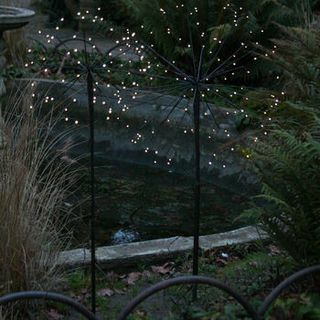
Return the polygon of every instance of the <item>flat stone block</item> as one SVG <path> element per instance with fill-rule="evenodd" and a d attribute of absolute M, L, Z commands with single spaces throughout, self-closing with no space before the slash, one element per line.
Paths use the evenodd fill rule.
<path fill-rule="evenodd" d="M 97 248 L 96 253 L 97 261 L 102 268 L 107 269 L 132 266 L 138 263 L 152 263 L 176 257 L 181 254 L 191 252 L 193 247 L 193 237 L 170 237 L 172 238 L 161 239 L 102 247 Z M 253 226 L 249 226 L 232 231 L 200 237 L 200 247 L 203 251 L 234 244 L 239 244 L 267 238 L 267 234 Z M 76 250 L 65 251 L 60 254 L 58 263 L 60 266 L 72 268 L 89 265 L 90 263 L 90 250 L 86 249 L 74 249 Z"/>
<path fill-rule="evenodd" d="M 87 265 L 90 263 L 91 259 L 90 254 L 91 256 L 90 250 L 83 248 L 79 248 L 81 249 L 77 249 L 65 251 L 61 252 L 58 258 L 58 265 L 69 268 L 75 268 L 83 265 Z"/>
<path fill-rule="evenodd" d="M 180 237 L 173 237 L 171 238 L 161 239 L 125 244 L 113 246 L 101 247 L 97 249 L 97 260 L 100 265 L 108 269 L 118 265 L 125 266 L 133 265 L 140 262 L 147 263 L 161 260 L 169 258 L 172 258 L 177 255 L 191 250 L 193 242 L 192 238 Z"/>
<path fill-rule="evenodd" d="M 203 250 L 209 250 L 214 248 L 221 247 L 229 245 L 238 244 L 254 241 L 260 239 L 264 239 L 268 237 L 266 233 L 260 230 L 257 227 L 250 226 L 244 227 L 239 229 L 227 232 L 216 234 L 204 236 L 200 236 L 200 248 Z"/>

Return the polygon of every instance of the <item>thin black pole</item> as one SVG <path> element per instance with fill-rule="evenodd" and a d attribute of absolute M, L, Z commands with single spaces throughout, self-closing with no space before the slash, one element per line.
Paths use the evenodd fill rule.
<path fill-rule="evenodd" d="M 199 241 L 200 219 L 200 197 L 201 193 L 200 178 L 200 91 L 198 86 L 196 86 L 195 91 L 193 104 L 194 124 L 194 130 L 195 164 L 195 172 L 194 195 L 194 230 L 193 234 L 194 238 L 193 251 L 193 275 L 198 275 L 198 271 L 199 267 L 198 265 L 199 253 Z M 195 300 L 197 297 L 197 288 L 196 284 L 193 288 L 193 299 Z"/>
<path fill-rule="evenodd" d="M 92 71 L 88 68 L 87 79 L 88 106 L 89 108 L 89 126 L 90 136 L 89 140 L 90 152 L 90 157 L 91 197 L 91 212 L 90 227 L 91 249 L 91 309 L 94 314 L 96 313 L 96 247 L 95 230 L 96 219 L 95 188 L 95 174 L 94 151 L 94 144 L 95 140 L 94 133 L 94 105 L 93 100 L 94 98 L 93 81 Z"/>
<path fill-rule="evenodd" d="M 204 54 L 204 46 L 202 46 L 199 58 L 198 68 L 195 72 L 194 79 L 195 79 L 194 86 L 195 93 L 194 94 L 193 108 L 194 124 L 194 137 L 195 167 L 194 201 L 194 229 L 193 234 L 194 238 L 193 249 L 193 275 L 196 276 L 198 275 L 199 267 L 199 242 L 200 224 L 201 190 L 200 164 L 200 160 L 201 156 L 200 151 L 200 116 L 201 96 L 200 87 L 201 83 L 200 79 L 201 79 L 202 70 Z M 193 300 L 197 300 L 197 285 L 193 285 Z"/>

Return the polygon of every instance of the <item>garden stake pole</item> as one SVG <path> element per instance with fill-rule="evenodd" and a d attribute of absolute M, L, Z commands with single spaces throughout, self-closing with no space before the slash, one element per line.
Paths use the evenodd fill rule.
<path fill-rule="evenodd" d="M 91 201 L 90 233 L 91 249 L 91 310 L 93 314 L 96 314 L 96 239 L 95 235 L 96 217 L 96 209 L 95 186 L 95 161 L 94 155 L 95 149 L 94 110 L 94 84 L 91 66 L 89 62 L 88 51 L 86 39 L 86 33 L 84 30 L 83 35 L 83 40 L 85 56 L 85 62 L 87 74 L 87 90 L 88 100 L 89 122 L 89 130 L 90 132 L 89 137 L 90 159 L 90 167 Z"/>
<path fill-rule="evenodd" d="M 194 197 L 194 230 L 193 234 L 194 238 L 193 249 L 193 275 L 198 275 L 199 244 L 200 207 L 200 197 L 201 193 L 200 178 L 200 92 L 198 84 L 195 89 L 194 100 L 193 104 L 194 122 L 194 133 L 195 141 L 194 139 L 195 153 L 195 174 Z M 197 287 L 198 286 L 194 285 L 193 290 L 193 299 L 195 300 L 197 297 Z"/>
<path fill-rule="evenodd" d="M 95 173 L 94 150 L 94 144 L 95 140 L 94 133 L 94 106 L 93 101 L 94 97 L 93 82 L 92 70 L 88 67 L 87 80 L 88 105 L 89 111 L 89 126 L 90 136 L 89 140 L 90 152 L 90 162 L 91 202 L 91 208 L 90 229 L 91 251 L 91 309 L 94 314 L 96 313 L 96 251 L 95 227 L 96 221 L 95 184 Z"/>
<path fill-rule="evenodd" d="M 200 164 L 200 160 L 201 156 L 200 151 L 200 118 L 201 96 L 200 88 L 201 84 L 201 78 L 203 59 L 204 51 L 204 47 L 202 47 L 199 59 L 198 69 L 194 71 L 196 73 L 194 77 L 195 78 L 194 87 L 195 92 L 194 95 L 193 107 L 194 125 L 194 144 L 195 166 L 195 174 L 194 197 L 194 229 L 193 236 L 194 234 L 193 253 L 193 275 L 197 276 L 199 272 L 199 244 L 200 222 L 201 200 L 201 187 Z M 193 300 L 197 300 L 197 285 L 193 285 Z"/>

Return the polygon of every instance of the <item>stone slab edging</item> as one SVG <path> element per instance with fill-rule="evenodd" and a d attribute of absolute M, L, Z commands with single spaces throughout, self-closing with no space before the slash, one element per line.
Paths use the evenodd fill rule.
<path fill-rule="evenodd" d="M 191 252 L 193 245 L 193 237 L 180 237 L 175 237 L 117 245 L 112 246 L 98 247 L 96 253 L 97 263 L 104 269 L 111 269 L 117 267 L 127 267 L 132 266 L 138 263 L 152 263 L 170 258 L 173 258 L 181 254 Z M 227 232 L 209 235 L 200 237 L 200 248 L 204 251 L 229 245 L 240 244 L 266 238 L 268 237 L 266 233 L 253 226 L 249 226 Z M 82 248 L 60 252 L 58 259 L 58 265 L 65 268 L 76 268 L 82 266 L 86 266 L 90 264 L 90 250 Z"/>

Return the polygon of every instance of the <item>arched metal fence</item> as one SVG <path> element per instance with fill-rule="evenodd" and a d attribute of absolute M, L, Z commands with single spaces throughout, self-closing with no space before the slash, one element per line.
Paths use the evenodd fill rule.
<path fill-rule="evenodd" d="M 251 305 L 249 301 L 236 291 L 225 284 L 212 278 L 200 276 L 184 276 L 162 281 L 144 290 L 135 298 L 122 310 L 117 319 L 120 320 L 125 320 L 135 309 L 140 304 L 153 295 L 159 292 L 178 285 L 206 285 L 220 289 L 236 300 L 246 311 L 248 316 L 254 320 L 262 320 L 273 303 L 285 289 L 289 288 L 294 283 L 309 275 L 316 273 L 320 273 L 320 265 L 309 267 L 293 274 L 278 285 L 265 299 L 257 310 Z M 99 320 L 99 318 L 90 311 L 83 305 L 76 301 L 68 297 L 61 294 L 51 292 L 31 291 L 12 293 L 0 297 L 0 306 L 3 305 L 16 302 L 23 300 L 44 300 L 61 303 L 72 308 L 87 319 L 92 320 Z"/>

